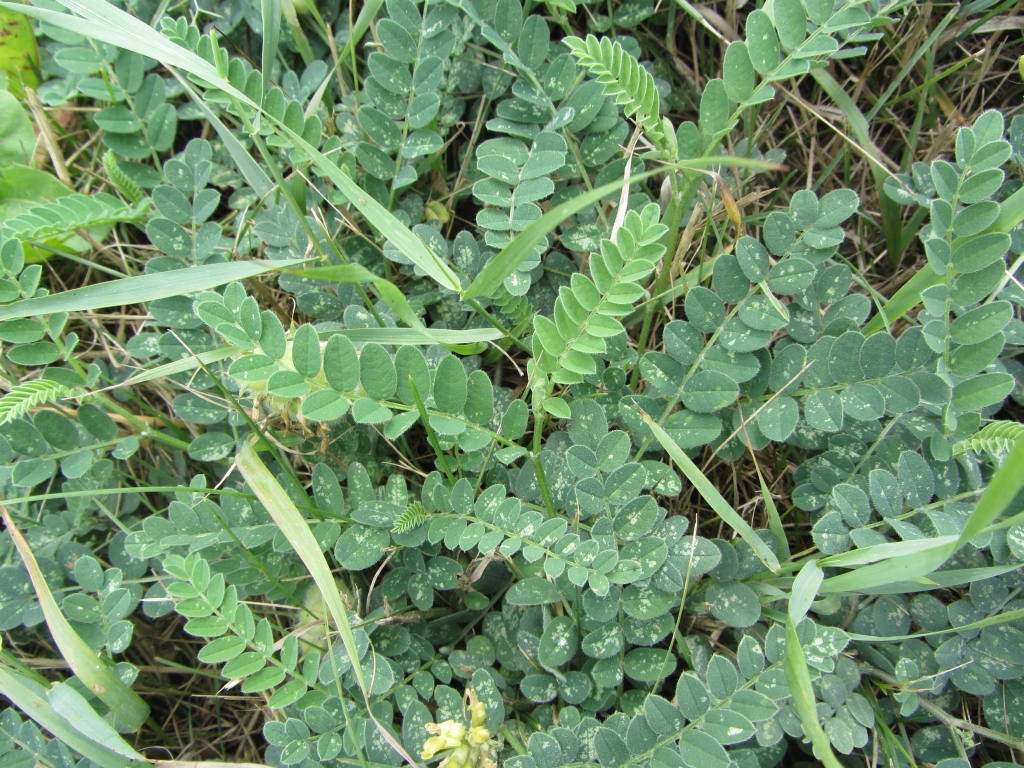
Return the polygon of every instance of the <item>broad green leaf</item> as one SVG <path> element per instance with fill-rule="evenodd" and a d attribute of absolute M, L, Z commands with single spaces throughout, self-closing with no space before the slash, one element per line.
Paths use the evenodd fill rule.
<path fill-rule="evenodd" d="M 540 577 L 531 577 L 520 581 L 513 585 L 506 594 L 505 600 L 513 605 L 529 606 L 553 603 L 561 601 L 561 596 L 554 584 Z"/>
<path fill-rule="evenodd" d="M 32 162 L 36 140 L 31 120 L 14 95 L 3 90 L 0 94 L 0 167 L 19 165 L 27 165 Z M 25 29 L 31 34 L 31 28 L 27 18 L 22 17 Z M 3 9 L 0 14 L 12 14 L 8 9 Z M 0 49 L 1 53 L 7 49 Z"/>
<path fill-rule="evenodd" d="M 741 41 L 735 41 L 727 48 L 723 64 L 723 77 L 726 91 L 730 99 L 734 102 L 744 102 L 752 95 L 755 81 L 754 71 L 748 51 L 747 44 Z"/>
<path fill-rule="evenodd" d="M 770 16 L 762 10 L 756 9 L 749 14 L 746 21 L 746 39 L 749 50 L 749 56 L 754 69 L 761 75 L 767 74 L 778 66 L 780 58 L 779 40 Z"/>

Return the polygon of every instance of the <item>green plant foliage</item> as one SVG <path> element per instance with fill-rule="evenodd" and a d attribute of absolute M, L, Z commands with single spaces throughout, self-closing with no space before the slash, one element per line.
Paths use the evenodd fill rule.
<path fill-rule="evenodd" d="M 333 3 L 214 3 L 197 18 L 177 7 L 61 0 L 24 6 L 44 42 L 39 98 L 48 108 L 77 103 L 89 140 L 56 175 L 73 174 L 73 190 L 14 156 L 14 144 L 36 135 L 14 95 L 0 206 L 12 205 L 0 228 L 0 385 L 0 496 L 35 557 L 29 572 L 10 537 L 0 537 L 0 671 L 13 705 L 0 712 L 0 766 L 141 765 L 137 749 L 170 748 L 159 729 L 119 734 L 109 691 L 91 689 L 51 633 L 56 610 L 105 678 L 156 691 L 147 642 L 159 632 L 181 651 L 173 664 L 208 677 L 228 708 L 241 698 L 266 766 L 438 765 L 444 768 L 771 768 L 792 763 L 981 766 L 1023 749 L 1024 475 L 1017 407 L 1024 403 L 1022 256 L 1024 118 L 990 110 L 950 133 L 950 153 L 910 145 L 903 168 L 871 191 L 832 167 L 786 177 L 769 129 L 782 91 L 801 100 L 829 65 L 862 57 L 914 11 L 907 3 L 776 0 L 708 20 L 690 5 L 631 0 L 600 4 L 386 0 L 350 10 Z M 902 249 L 928 261 L 886 311 L 865 254 L 879 217 L 876 194 L 905 209 Z M 938 46 L 960 47 L 991 4 L 973 3 L 946 18 L 897 81 L 927 65 L 931 94 Z M 704 50 L 681 89 L 674 35 L 690 15 Z M 17 182 L 34 177 L 62 190 L 36 198 Z M 850 120 L 858 104 L 825 88 Z M 718 20 L 730 26 L 730 43 L 711 36 Z"/>

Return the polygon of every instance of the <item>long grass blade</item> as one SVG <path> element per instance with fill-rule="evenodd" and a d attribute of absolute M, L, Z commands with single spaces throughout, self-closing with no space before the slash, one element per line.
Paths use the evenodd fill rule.
<path fill-rule="evenodd" d="M 0 664 L 0 690 L 19 709 L 34 720 L 37 724 L 56 737 L 73 750 L 102 768 L 139 768 L 150 765 L 149 762 L 133 760 L 115 752 L 82 734 L 57 712 L 48 700 L 46 690 L 36 682 L 5 666 Z"/>
<path fill-rule="evenodd" d="M 464 300 L 494 293 L 507 276 L 512 274 L 542 240 L 566 219 L 618 190 L 625 185 L 639 182 L 657 173 L 665 173 L 667 168 L 663 167 L 642 173 L 621 178 L 571 199 L 550 210 L 518 234 L 515 238 L 487 263 L 463 294 Z M 682 169 L 697 169 L 720 165 L 766 169 L 780 167 L 775 164 L 745 158 L 716 156 L 689 160 L 668 167 Z"/>
<path fill-rule="evenodd" d="M 78 312 L 140 303 L 208 290 L 234 281 L 238 281 L 279 269 L 294 268 L 296 262 L 292 260 L 274 260 L 270 261 L 243 261 L 203 265 L 169 272 L 143 275 L 105 282 L 48 296 L 28 299 L 0 307 L 0 320 L 6 320 L 62 312 Z"/>
<path fill-rule="evenodd" d="M 225 147 L 248 184 L 261 199 L 270 195 L 275 189 L 275 185 L 253 158 L 238 139 L 209 107 L 206 103 L 195 91 L 187 79 L 174 72 L 175 76 L 189 94 L 193 101 L 203 113 L 205 118 L 214 128 Z"/>
<path fill-rule="evenodd" d="M 851 132 L 863 151 L 875 162 L 870 162 L 870 169 L 875 183 L 878 202 L 882 218 L 882 227 L 886 237 L 887 259 L 890 268 L 895 268 L 900 262 L 905 247 L 900 210 L 898 204 L 886 195 L 883 188 L 886 180 L 890 174 L 884 169 L 882 152 L 876 147 L 871 138 L 868 121 L 853 100 L 832 76 L 822 69 L 812 69 L 811 75 L 845 116 Z"/>
<path fill-rule="evenodd" d="M 112 728 L 110 724 L 96 713 L 85 698 L 75 689 L 65 683 L 55 683 L 48 692 L 48 700 L 56 712 L 67 720 L 76 730 L 97 743 L 129 759 L 142 761 L 146 759 L 134 749 Z"/>
<path fill-rule="evenodd" d="M 829 741 L 818 718 L 812 684 L 804 652 L 799 640 L 794 624 L 790 622 L 787 627 L 784 668 L 786 679 L 791 692 L 793 703 L 805 732 L 811 740 L 815 754 L 827 768 L 844 768 L 833 752 Z"/>
<path fill-rule="evenodd" d="M 294 503 L 262 461 L 251 445 L 246 443 L 236 456 L 236 465 L 244 478 L 300 558 L 313 578 L 336 625 L 349 658 L 358 684 L 366 701 L 368 714 L 373 718 L 369 705 L 369 690 L 360 661 L 360 657 L 347 612 L 328 564 L 309 526 Z M 413 766 L 417 765 L 415 761 L 384 727 L 374 719 L 380 732 L 393 748 Z"/>
<path fill-rule="evenodd" d="M 362 189 L 336 164 L 284 124 L 266 116 L 275 126 L 279 132 L 310 158 L 322 174 L 331 181 L 360 212 L 368 222 L 417 266 L 444 288 L 458 292 L 462 290 L 460 280 L 450 267 L 427 247 L 425 243 L 388 210 Z"/>
<path fill-rule="evenodd" d="M 990 525 L 1002 514 L 1024 486 L 1024 441 L 1017 441 L 1014 447 L 991 479 L 966 523 L 957 542 L 957 549 L 963 546 Z"/>
<path fill-rule="evenodd" d="M 870 593 L 887 585 L 909 581 L 932 573 L 944 563 L 954 551 L 955 541 L 937 547 L 898 557 L 894 557 L 825 579 L 819 590 L 823 594 L 839 592 L 849 592 Z"/>
<path fill-rule="evenodd" d="M 261 57 L 261 70 L 263 74 L 263 90 L 265 95 L 270 83 L 270 79 L 279 44 L 281 20 L 281 0 L 261 0 L 261 7 L 263 34 Z"/>
<path fill-rule="evenodd" d="M 27 542 L 14 522 L 5 505 L 0 503 L 0 512 L 9 533 L 25 565 L 39 601 L 42 612 L 51 634 L 65 660 L 79 679 L 107 705 L 124 730 L 135 732 L 142 726 L 149 714 L 149 706 L 133 691 L 98 657 L 72 628 L 62 613 Z"/>
<path fill-rule="evenodd" d="M 705 500 L 726 523 L 735 530 L 738 535 L 749 544 L 756 555 L 772 572 L 779 571 L 779 562 L 775 555 L 749 525 L 733 508 L 665 430 L 654 421 L 648 414 L 640 412 L 644 421 L 664 448 Z"/>
<path fill-rule="evenodd" d="M 791 625 L 798 625 L 807 614 L 816 596 L 824 577 L 823 572 L 816 561 L 810 560 L 803 567 L 795 579 L 792 588 L 788 608 L 789 618 Z"/>
<path fill-rule="evenodd" d="M 206 365 L 224 360 L 244 352 L 240 347 L 228 346 L 184 358 L 146 370 L 124 381 L 106 388 L 100 391 L 134 385 L 167 377 L 199 368 L 201 363 Z"/>

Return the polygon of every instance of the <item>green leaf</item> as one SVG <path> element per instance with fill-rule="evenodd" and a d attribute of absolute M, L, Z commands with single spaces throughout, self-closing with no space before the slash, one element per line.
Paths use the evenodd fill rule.
<path fill-rule="evenodd" d="M 734 402 L 740 391 L 735 381 L 725 374 L 714 371 L 700 371 L 688 379 L 682 396 L 683 402 L 688 409 L 700 413 L 713 413 Z"/>
<path fill-rule="evenodd" d="M 628 764 L 630 757 L 630 752 L 625 742 L 613 729 L 599 726 L 593 738 L 594 747 L 600 764 L 614 768 Z"/>
<path fill-rule="evenodd" d="M 799 420 L 799 406 L 794 398 L 786 397 L 778 397 L 768 402 L 761 410 L 757 417 L 757 424 L 761 431 L 768 439 L 779 442 L 785 441 L 794 431 Z"/>
<path fill-rule="evenodd" d="M 729 755 L 720 743 L 713 736 L 698 730 L 685 730 L 682 735 L 679 744 L 679 753 L 688 768 L 728 768 L 732 763 Z"/>
<path fill-rule="evenodd" d="M 798 47 L 807 37 L 807 28 L 805 12 L 800 0 L 776 0 L 773 8 L 775 16 L 775 25 L 781 42 L 786 49 L 792 51 Z"/>
<path fill-rule="evenodd" d="M 976 307 L 953 320 L 949 327 L 950 339 L 957 344 L 976 344 L 990 338 L 1003 329 L 1013 316 L 1012 306 L 1006 301 L 996 301 Z"/>
<path fill-rule="evenodd" d="M 749 99 L 753 92 L 755 81 L 754 70 L 747 48 L 747 44 L 741 41 L 736 41 L 729 44 L 725 56 L 723 64 L 723 76 L 726 92 L 731 101 L 741 103 Z"/>
<path fill-rule="evenodd" d="M 991 232 L 955 244 L 952 251 L 951 264 L 958 272 L 971 273 L 982 270 L 1003 257 L 1010 247 L 1010 236 L 1000 232 Z"/>
<path fill-rule="evenodd" d="M 707 83 L 701 97 L 700 104 L 700 126 L 708 135 L 715 135 L 727 129 L 729 114 L 729 99 L 724 82 L 716 77 Z"/>
<path fill-rule="evenodd" d="M 320 371 L 322 363 L 319 336 L 311 324 L 303 324 L 294 332 L 292 341 L 291 356 L 292 363 L 296 371 L 302 376 L 308 378 L 314 378 Z"/>
<path fill-rule="evenodd" d="M 15 165 L 27 165 L 33 160 L 36 138 L 30 118 L 15 96 L 5 90 L 0 93 L 0 168 Z"/>
<path fill-rule="evenodd" d="M 661 444 L 701 495 L 727 524 L 731 526 L 750 546 L 759 559 L 774 573 L 780 567 L 777 558 L 764 542 L 722 496 L 715 487 L 667 433 L 645 413 L 641 412 L 642 418 Z"/>
<path fill-rule="evenodd" d="M 340 392 L 353 392 L 360 381 L 360 367 L 359 358 L 352 342 L 346 336 L 338 334 L 331 337 L 328 341 L 323 352 L 323 368 L 325 377 L 333 389 Z"/>
<path fill-rule="evenodd" d="M 311 421 L 320 422 L 331 422 L 342 418 L 349 408 L 349 401 L 334 390 L 319 390 L 306 397 L 303 401 L 301 409 L 303 417 Z"/>
<path fill-rule="evenodd" d="M 449 355 L 442 359 L 437 369 L 435 376 L 433 393 L 437 409 L 445 413 L 456 414 L 461 414 L 466 403 L 467 395 L 467 376 L 461 360 L 453 355 Z"/>
<path fill-rule="evenodd" d="M 397 375 L 394 363 L 390 355 L 379 343 L 369 343 L 364 346 L 360 354 L 360 380 L 368 396 L 376 400 L 385 400 L 389 398 L 395 393 L 397 386 Z"/>
<path fill-rule="evenodd" d="M 198 654 L 199 660 L 204 663 L 211 664 L 224 663 L 237 657 L 246 649 L 246 642 L 244 638 L 236 636 L 226 636 L 213 641 L 201 649 Z"/>
<path fill-rule="evenodd" d="M 1015 386 L 1015 381 L 1011 375 L 1003 373 L 987 373 L 966 380 L 956 385 L 953 391 L 953 406 L 963 411 L 975 411 L 1001 402 L 1008 396 Z"/>
<path fill-rule="evenodd" d="M 753 68 L 761 75 L 767 74 L 778 66 L 780 58 L 779 40 L 770 16 L 762 10 L 756 9 L 749 14 L 746 21 L 746 39 Z"/>
<path fill-rule="evenodd" d="M 188 449 L 189 456 L 197 461 L 218 461 L 223 459 L 233 452 L 235 444 L 234 438 L 229 434 L 213 432 L 208 432 L 197 437 L 190 442 Z"/>
<path fill-rule="evenodd" d="M 568 663 L 575 655 L 578 645 L 578 637 L 575 624 L 571 618 L 562 616 L 552 619 L 545 628 L 539 644 L 538 660 L 542 665 L 550 669 L 554 669 Z"/>
<path fill-rule="evenodd" d="M 710 606 L 711 614 L 731 627 L 747 627 L 753 625 L 761 617 L 761 608 L 759 599 L 752 589 L 744 583 L 736 581 L 720 581 L 710 587 L 705 597 Z"/>
<path fill-rule="evenodd" d="M 513 605 L 526 606 L 541 605 L 559 602 L 562 598 L 556 587 L 551 582 L 539 577 L 531 577 L 515 583 L 506 593 L 505 601 Z"/>

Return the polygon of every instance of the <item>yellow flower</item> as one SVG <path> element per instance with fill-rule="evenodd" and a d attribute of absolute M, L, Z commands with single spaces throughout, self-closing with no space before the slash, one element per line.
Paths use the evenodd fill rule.
<path fill-rule="evenodd" d="M 486 720 L 486 706 L 478 700 L 473 689 L 468 689 L 469 702 L 468 706 L 472 725 L 468 730 L 463 724 L 451 719 L 438 723 L 426 723 L 425 728 L 432 736 L 425 741 L 421 753 L 421 759 L 430 760 L 440 751 L 448 749 L 454 750 L 437 768 L 497 768 L 493 748 L 490 743 L 491 733 L 485 726 Z"/>

